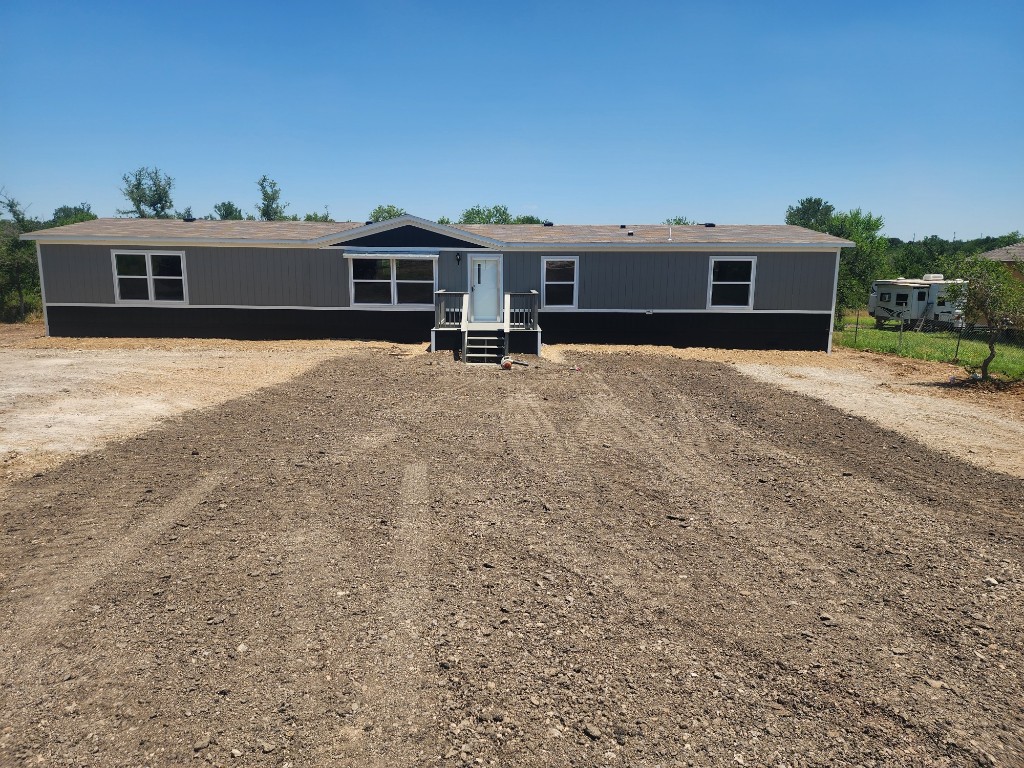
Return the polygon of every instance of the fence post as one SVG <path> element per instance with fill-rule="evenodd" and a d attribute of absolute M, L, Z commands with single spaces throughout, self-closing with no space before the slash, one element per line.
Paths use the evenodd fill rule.
<path fill-rule="evenodd" d="M 961 323 L 958 330 L 958 334 L 956 348 L 953 363 L 959 364 L 959 349 L 963 333 L 965 323 Z"/>
<path fill-rule="evenodd" d="M 859 329 L 860 308 L 857 311 L 855 324 L 854 343 L 854 347 L 856 348 Z"/>
<path fill-rule="evenodd" d="M 903 336 L 904 324 L 903 318 L 901 313 L 899 321 L 898 344 L 897 353 L 902 353 L 902 340 Z"/>

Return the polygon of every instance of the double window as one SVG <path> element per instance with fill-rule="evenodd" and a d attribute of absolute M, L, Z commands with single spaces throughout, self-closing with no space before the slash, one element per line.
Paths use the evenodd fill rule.
<path fill-rule="evenodd" d="M 576 258 L 546 257 L 543 261 L 542 303 L 545 308 L 575 308 L 577 304 L 577 268 L 578 264 Z"/>
<path fill-rule="evenodd" d="M 365 258 L 351 258 L 352 286 L 352 303 L 378 305 L 432 305 L 435 286 L 435 272 L 436 258 L 381 257 Z"/>
<path fill-rule="evenodd" d="M 183 304 L 187 302 L 187 288 L 185 274 L 184 253 L 159 251 L 112 251 L 115 288 L 115 295 L 117 303 L 158 303 Z"/>
<path fill-rule="evenodd" d="M 753 290 L 756 262 L 755 258 L 712 257 L 708 291 L 708 307 L 721 308 L 748 309 L 753 307 Z"/>

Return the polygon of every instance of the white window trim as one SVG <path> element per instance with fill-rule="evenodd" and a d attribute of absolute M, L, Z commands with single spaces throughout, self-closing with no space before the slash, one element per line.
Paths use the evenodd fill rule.
<path fill-rule="evenodd" d="M 438 276 L 438 256 L 434 254 L 410 253 L 346 253 L 344 258 L 349 259 L 348 281 L 349 285 L 349 306 L 370 309 L 399 307 L 418 308 L 434 307 L 433 301 L 427 304 L 397 303 L 397 286 L 399 282 L 410 283 L 427 284 L 427 280 L 419 281 L 398 280 L 395 260 L 428 260 L 432 262 L 433 272 L 432 288 L 431 295 L 437 292 Z M 392 261 L 389 280 L 358 280 L 354 279 L 353 259 L 388 260 Z M 387 303 L 356 302 L 354 286 L 358 283 L 389 282 L 391 287 L 391 301 Z"/>
<path fill-rule="evenodd" d="M 718 312 L 749 312 L 753 311 L 755 295 L 757 260 L 756 255 L 730 256 L 711 255 L 709 259 L 708 279 L 706 309 Z M 716 283 L 714 279 L 714 263 L 725 261 L 745 261 L 751 263 L 751 273 L 749 283 L 745 281 L 717 281 L 722 285 L 732 284 L 737 285 L 749 285 L 748 300 L 747 305 L 712 305 L 712 296 L 713 288 Z"/>
<path fill-rule="evenodd" d="M 570 311 L 578 309 L 579 293 L 579 257 L 575 255 L 542 256 L 541 271 L 541 309 L 548 311 Z M 570 261 L 574 262 L 573 281 L 573 301 L 571 305 L 563 304 L 548 306 L 546 296 L 546 287 L 548 282 L 546 278 L 546 266 L 549 261 Z M 554 285 L 570 285 L 565 281 L 550 281 Z"/>
<path fill-rule="evenodd" d="M 146 306 L 165 306 L 178 307 L 189 304 L 188 286 L 185 251 L 151 250 L 111 249 L 111 263 L 114 288 L 115 303 L 123 305 Z M 149 296 L 155 297 L 154 289 L 151 256 L 179 256 L 181 265 L 181 279 L 183 287 L 183 297 L 182 301 L 149 299 L 145 300 L 133 299 L 121 299 L 120 294 L 119 275 L 118 275 L 116 258 L 117 254 L 132 255 L 141 255 L 145 257 L 147 274 L 146 274 Z M 124 276 L 138 279 L 143 276 Z M 179 279 L 173 277 L 161 279 Z"/>

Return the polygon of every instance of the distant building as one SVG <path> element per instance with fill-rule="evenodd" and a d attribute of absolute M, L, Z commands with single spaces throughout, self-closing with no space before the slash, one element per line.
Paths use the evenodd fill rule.
<path fill-rule="evenodd" d="M 1014 244 L 983 253 L 981 257 L 987 259 L 1000 262 L 1006 265 L 1018 280 L 1024 281 L 1024 243 Z"/>

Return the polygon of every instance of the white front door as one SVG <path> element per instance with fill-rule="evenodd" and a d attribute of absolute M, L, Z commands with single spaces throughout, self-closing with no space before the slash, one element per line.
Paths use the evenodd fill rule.
<path fill-rule="evenodd" d="M 494 256 L 473 256 L 470 260 L 470 280 L 471 303 L 470 320 L 474 322 L 494 322 L 500 320 L 501 308 L 501 264 L 500 257 Z"/>

